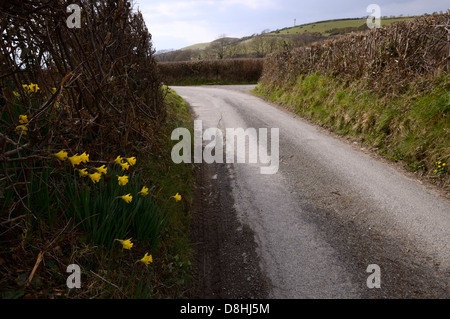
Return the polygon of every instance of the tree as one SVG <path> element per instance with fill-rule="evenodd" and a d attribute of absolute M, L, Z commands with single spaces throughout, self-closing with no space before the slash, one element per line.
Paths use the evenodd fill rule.
<path fill-rule="evenodd" d="M 228 39 L 225 34 L 221 34 L 215 41 L 214 40 L 208 48 L 215 56 L 216 58 L 221 59 L 225 58 L 227 47 L 227 46 L 230 42 L 230 41 L 229 37 Z"/>

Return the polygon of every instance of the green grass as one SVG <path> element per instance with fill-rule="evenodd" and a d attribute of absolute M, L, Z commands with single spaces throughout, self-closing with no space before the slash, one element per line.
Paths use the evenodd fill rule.
<path fill-rule="evenodd" d="M 154 298 L 184 298 L 185 284 L 191 275 L 191 265 L 192 249 L 189 237 L 190 222 L 194 191 L 195 169 L 194 164 L 174 164 L 171 158 L 171 149 L 178 141 L 171 141 L 171 133 L 176 128 L 183 127 L 188 129 L 193 135 L 193 123 L 189 108 L 186 102 L 170 88 L 164 87 L 165 92 L 167 93 L 165 101 L 168 112 L 166 122 L 161 133 L 162 138 L 160 142 L 161 148 L 157 156 L 151 155 L 145 157 L 144 172 L 147 179 L 152 181 L 158 186 L 155 190 L 155 196 L 163 201 L 179 192 L 183 199 L 177 203 L 172 199 L 167 207 L 168 217 L 168 223 L 162 234 L 160 250 L 161 273 L 159 274 L 160 285 L 152 296 Z"/>
<path fill-rule="evenodd" d="M 255 92 L 273 102 L 285 105 L 299 114 L 339 134 L 350 136 L 362 142 L 369 147 L 377 148 L 380 153 L 393 161 L 402 161 L 406 163 L 406 168 L 412 171 L 420 171 L 432 178 L 449 185 L 450 181 L 447 170 L 436 169 L 436 162 L 450 163 L 450 75 L 443 73 L 431 80 L 432 84 L 427 91 L 417 93 L 413 86 L 406 92 L 399 96 L 379 96 L 365 89 L 361 83 L 346 84 L 332 77 L 315 74 L 299 77 L 296 84 L 291 87 L 277 87 L 273 88 L 265 87 L 260 84 L 255 88 Z"/>
<path fill-rule="evenodd" d="M 271 32 L 271 34 L 289 35 L 300 34 L 307 32 L 310 33 L 320 33 L 325 36 L 330 36 L 330 30 L 337 29 L 352 28 L 356 28 L 366 24 L 367 19 L 342 19 L 340 20 L 332 20 L 310 23 L 297 26 L 290 28 L 285 29 L 278 32 Z M 397 17 L 395 18 L 389 18 L 381 19 L 381 25 L 386 26 L 396 22 L 406 21 L 415 18 L 413 17 Z"/>
<path fill-rule="evenodd" d="M 206 42 L 204 43 L 200 43 L 188 46 L 181 49 L 179 50 L 203 50 L 210 46 L 212 42 Z"/>

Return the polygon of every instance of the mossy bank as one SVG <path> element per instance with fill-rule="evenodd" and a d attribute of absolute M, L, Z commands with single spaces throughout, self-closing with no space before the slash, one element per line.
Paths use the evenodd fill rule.
<path fill-rule="evenodd" d="M 357 81 L 352 82 L 342 81 L 330 76 L 315 73 L 307 75 L 301 75 L 292 86 L 265 87 L 262 83 L 255 88 L 254 92 L 273 102 L 284 105 L 294 112 L 323 126 L 341 135 L 350 136 L 368 146 L 376 149 L 382 154 L 393 161 L 404 161 L 408 170 L 419 172 L 426 175 L 440 185 L 448 187 L 450 183 L 449 172 L 446 165 L 450 162 L 450 74 L 444 73 L 432 78 L 426 90 L 418 90 L 414 85 L 402 94 L 381 96 L 367 89 Z"/>

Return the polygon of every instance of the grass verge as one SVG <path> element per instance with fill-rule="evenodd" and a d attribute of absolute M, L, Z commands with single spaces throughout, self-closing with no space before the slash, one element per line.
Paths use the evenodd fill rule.
<path fill-rule="evenodd" d="M 295 84 L 289 87 L 265 87 L 260 84 L 254 89 L 255 93 L 271 101 L 285 106 L 294 112 L 332 131 L 344 136 L 349 136 L 376 150 L 392 161 L 403 161 L 409 171 L 417 172 L 428 177 L 437 184 L 448 189 L 450 185 L 449 171 L 447 167 L 450 161 L 450 75 L 442 73 L 430 80 L 429 89 L 420 91 L 412 84 L 404 94 L 379 96 L 362 87 L 361 83 L 353 82 L 349 83 L 340 81 L 335 78 L 318 74 L 303 75 L 299 76 Z"/>
<path fill-rule="evenodd" d="M 36 167 L 28 182 L 30 194 L 27 205 L 29 210 L 14 218 L 2 219 L 0 225 L 0 295 L 3 299 L 64 298 L 115 298 L 120 299 L 169 298 L 180 298 L 184 297 L 185 281 L 190 277 L 190 255 L 189 234 L 190 212 L 194 184 L 193 167 L 188 165 L 175 165 L 171 159 L 171 150 L 173 143 L 170 138 L 172 130 L 178 127 L 192 128 L 191 115 L 185 102 L 170 89 L 164 88 L 166 95 L 167 116 L 164 124 L 158 132 L 147 132 L 154 134 L 153 145 L 143 148 L 136 153 L 137 163 L 127 170 L 112 161 L 97 163 L 91 157 L 89 165 L 103 165 L 104 173 L 86 174 L 83 178 L 81 167 L 73 168 L 68 161 L 46 160 L 44 167 Z M 11 209 L 12 190 L 5 179 L 0 185 L 2 217 Z M 69 289 L 66 284 L 71 273 L 67 269 L 71 264 L 79 265 L 81 272 L 80 288 Z M 117 239 L 124 240 L 131 236 L 130 229 L 133 236 L 131 249 L 125 249 Z M 124 186 L 117 182 L 120 175 L 129 175 L 130 180 Z M 133 199 L 129 204 L 117 196 L 133 193 Z M 151 254 L 153 261 L 147 265 L 139 261 L 147 254 Z M 139 193 L 143 184 L 149 186 L 148 196 Z M 177 201 L 172 197 L 177 193 L 181 195 L 181 200 Z"/>

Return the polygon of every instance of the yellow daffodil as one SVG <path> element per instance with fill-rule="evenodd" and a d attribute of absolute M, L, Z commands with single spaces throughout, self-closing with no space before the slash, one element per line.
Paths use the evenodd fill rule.
<path fill-rule="evenodd" d="M 19 115 L 19 123 L 24 124 L 28 123 L 28 120 L 27 115 Z"/>
<path fill-rule="evenodd" d="M 58 158 L 59 160 L 63 161 L 67 159 L 68 157 L 68 153 L 63 150 L 62 150 L 59 152 L 54 154 L 54 156 Z"/>
<path fill-rule="evenodd" d="M 107 167 L 106 169 L 105 165 L 100 166 L 102 167 L 98 167 L 96 168 L 97 172 L 101 173 L 102 174 L 107 174 Z"/>
<path fill-rule="evenodd" d="M 150 265 L 148 264 L 153 262 L 152 255 L 148 255 L 148 251 L 140 261 L 144 263 L 146 266 Z"/>
<path fill-rule="evenodd" d="M 87 153 L 85 152 L 79 156 L 81 160 L 81 162 L 85 163 L 89 162 L 89 154 L 85 154 Z"/>
<path fill-rule="evenodd" d="M 77 164 L 78 166 L 82 161 L 82 157 L 77 154 L 73 155 L 72 157 L 68 157 L 68 158 L 74 168 Z"/>
<path fill-rule="evenodd" d="M 126 194 L 128 195 L 120 196 L 121 200 L 122 198 L 126 203 L 130 203 L 131 202 L 133 197 L 132 198 L 131 194 Z"/>
<path fill-rule="evenodd" d="M 129 179 L 128 181 L 128 176 L 119 176 L 118 178 L 118 182 L 120 186 L 124 186 L 128 183 Z"/>
<path fill-rule="evenodd" d="M 118 156 L 117 157 L 114 161 L 115 163 L 120 164 L 122 163 L 122 158 L 120 155 Z"/>
<path fill-rule="evenodd" d="M 130 166 L 128 163 L 120 163 L 120 164 L 122 168 L 122 170 L 128 170 Z"/>
<path fill-rule="evenodd" d="M 143 186 L 143 187 L 139 193 L 140 194 L 143 196 L 147 196 L 149 193 L 149 189 L 147 187 Z"/>
<path fill-rule="evenodd" d="M 89 176 L 93 183 L 96 183 L 100 181 L 102 175 L 100 173 L 96 172 L 97 173 L 89 174 Z"/>
<path fill-rule="evenodd" d="M 442 166 L 446 166 L 446 163 L 442 163 Z"/>
<path fill-rule="evenodd" d="M 123 249 L 125 249 L 130 250 L 133 246 L 134 245 L 131 241 L 132 238 L 130 238 L 126 240 L 118 240 L 122 245 Z"/>
<path fill-rule="evenodd" d="M 15 130 L 16 130 L 16 131 L 18 134 L 27 135 L 27 133 L 28 129 L 26 125 L 18 125 Z"/>
<path fill-rule="evenodd" d="M 57 90 L 56 88 L 52 88 L 51 90 L 52 94 L 55 94 Z"/>
<path fill-rule="evenodd" d="M 38 84 L 31 83 L 28 87 L 30 91 L 35 93 L 40 89 L 38 85 Z"/>
<path fill-rule="evenodd" d="M 132 166 L 136 164 L 136 158 L 134 157 L 129 157 L 131 158 L 127 158 L 128 163 Z"/>
<path fill-rule="evenodd" d="M 81 177 L 86 177 L 88 175 L 87 168 L 82 169 L 78 170 L 80 178 Z"/>
<path fill-rule="evenodd" d="M 180 201 L 182 197 L 180 197 L 182 196 L 177 193 L 176 195 L 172 196 L 176 201 L 176 202 Z"/>
<path fill-rule="evenodd" d="M 27 92 L 29 91 L 29 86 L 26 84 L 22 84 L 23 89 Z"/>

